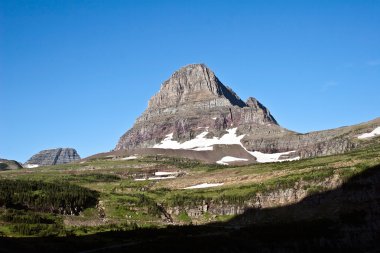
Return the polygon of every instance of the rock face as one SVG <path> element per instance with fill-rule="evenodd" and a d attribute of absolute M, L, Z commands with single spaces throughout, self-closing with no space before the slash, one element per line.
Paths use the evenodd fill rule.
<path fill-rule="evenodd" d="M 197 139 L 200 134 L 206 134 L 205 138 L 220 138 L 226 133 L 228 129 L 237 128 L 236 135 L 244 135 L 240 142 L 247 151 L 257 151 L 265 153 L 277 153 L 293 151 L 293 155 L 302 158 L 340 153 L 356 148 L 362 144 L 357 138 L 357 134 L 366 131 L 372 127 L 380 125 L 380 119 L 360 125 L 304 134 L 297 133 L 286 129 L 280 126 L 266 107 L 251 96 L 246 102 L 242 101 L 230 88 L 222 84 L 212 71 L 203 64 L 191 64 L 180 69 L 161 85 L 160 91 L 151 98 L 145 111 L 136 121 L 133 127 L 122 136 L 116 146 L 114 151 L 147 148 L 153 147 L 170 136 L 171 140 L 181 143 L 192 140 Z"/>
<path fill-rule="evenodd" d="M 250 199 L 237 203 L 230 203 L 227 201 L 214 201 L 212 200 L 207 202 L 203 199 L 201 203 L 192 203 L 191 205 L 177 206 L 170 206 L 166 207 L 169 214 L 179 215 L 182 210 L 186 212 L 189 217 L 196 218 L 207 213 L 214 215 L 239 215 L 250 209 L 277 208 L 275 207 L 286 206 L 299 202 L 309 195 L 307 189 L 312 186 L 315 187 L 320 187 L 327 190 L 332 190 L 338 188 L 343 184 L 343 180 L 338 175 L 334 175 L 322 181 L 298 182 L 288 188 L 281 188 L 267 192 L 259 192 Z"/>
<path fill-rule="evenodd" d="M 123 149 L 144 148 L 151 147 L 155 144 L 160 142 L 166 135 L 173 133 L 174 140 L 184 141 L 192 139 L 207 128 L 209 132 L 209 136 L 220 136 L 224 133 L 226 129 L 243 125 L 272 126 L 278 130 L 277 122 L 267 109 L 259 102 L 253 98 L 249 98 L 247 102 L 242 101 L 231 89 L 223 85 L 211 70 L 202 64 L 193 64 L 184 67 L 174 73 L 171 78 L 163 83 L 159 92 L 150 99 L 147 109 L 137 120 L 133 128 L 123 135 L 116 146 L 116 150 Z"/>
<path fill-rule="evenodd" d="M 62 164 L 68 163 L 79 160 L 81 159 L 76 150 L 72 148 L 59 148 L 55 149 L 52 149 L 40 151 L 40 152 L 32 156 L 24 165 L 24 167 L 31 168 L 40 166 L 44 166 Z"/>
<path fill-rule="evenodd" d="M 3 170 L 7 170 L 18 169 L 23 168 L 21 164 L 14 160 L 0 159 L 0 171 Z"/>

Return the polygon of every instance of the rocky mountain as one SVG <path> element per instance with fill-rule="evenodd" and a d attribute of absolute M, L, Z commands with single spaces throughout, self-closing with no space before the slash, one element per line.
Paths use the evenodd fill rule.
<path fill-rule="evenodd" d="M 75 149 L 71 148 L 55 148 L 57 149 L 52 149 L 40 151 L 40 152 L 32 156 L 24 165 L 24 167 L 29 168 L 52 165 L 63 164 L 73 162 L 81 159 L 79 155 Z"/>
<path fill-rule="evenodd" d="M 207 128 L 210 133 L 207 137 L 216 136 L 221 136 L 226 129 L 246 124 L 271 125 L 278 126 L 276 121 L 270 113 L 269 110 L 254 98 L 250 98 L 244 103 L 230 88 L 222 84 L 212 71 L 203 64 L 193 64 L 184 67 L 174 73 L 171 78 L 163 83 L 159 92 L 150 99 L 147 109 L 137 120 L 132 129 L 122 136 L 115 150 L 123 149 L 142 148 L 151 147 L 156 144 L 167 135 L 173 133 L 174 139 L 181 141 L 191 140 Z"/>
<path fill-rule="evenodd" d="M 280 126 L 267 108 L 256 99 L 251 96 L 246 102 L 242 101 L 232 89 L 224 85 L 205 64 L 192 64 L 184 67 L 175 72 L 169 79 L 162 84 L 160 90 L 148 101 L 148 107 L 136 121 L 133 127 L 122 136 L 116 146 L 114 151 L 123 150 L 133 150 L 145 148 L 173 149 L 190 150 L 199 152 L 212 150 L 218 145 L 240 145 L 242 149 L 259 162 L 286 160 L 341 153 L 357 147 L 364 143 L 356 137 L 362 133 L 369 132 L 380 125 L 380 119 L 360 125 L 303 134 L 288 130 Z"/>
<path fill-rule="evenodd" d="M 0 159 L 0 171 L 3 170 L 10 170 L 23 168 L 21 164 L 14 160 Z"/>

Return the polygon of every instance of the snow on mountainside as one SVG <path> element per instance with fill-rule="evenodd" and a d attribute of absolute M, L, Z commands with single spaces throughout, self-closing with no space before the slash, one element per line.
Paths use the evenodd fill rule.
<path fill-rule="evenodd" d="M 236 144 L 241 145 L 240 140 L 245 136 L 243 135 L 237 136 L 236 132 L 237 128 L 229 129 L 226 130 L 228 133 L 219 138 L 215 137 L 211 138 L 205 138 L 209 132 L 205 131 L 195 137 L 194 139 L 180 143 L 177 141 L 173 141 L 173 133 L 167 135 L 165 139 L 160 143 L 153 146 L 154 148 L 171 149 L 186 149 L 198 151 L 207 150 L 213 150 L 213 145 L 221 144 L 228 145 Z"/>
<path fill-rule="evenodd" d="M 361 133 L 380 126 L 380 118 L 355 126 L 350 126 L 301 134 L 287 129 L 279 125 L 268 109 L 255 98 L 250 97 L 244 102 L 232 89 L 225 85 L 218 79 L 213 71 L 203 64 L 191 64 L 181 68 L 173 73 L 169 79 L 164 82 L 159 90 L 148 102 L 148 107 L 138 118 L 132 128 L 127 131 L 119 140 L 114 150 L 116 152 L 126 152 L 130 155 L 135 154 L 130 152 L 153 153 L 145 149 L 165 149 L 165 155 L 180 156 L 214 163 L 226 156 L 248 159 L 248 161 L 223 162 L 239 164 L 257 162 L 268 162 L 289 161 L 307 158 L 343 153 L 364 146 L 366 142 L 357 140 L 373 137 L 380 134 L 380 129 L 365 134 Z M 230 152 L 227 151 L 228 147 L 219 146 L 232 146 Z"/>
<path fill-rule="evenodd" d="M 238 128 L 226 129 L 228 133 L 219 138 L 215 137 L 211 138 L 206 138 L 208 131 L 205 131 L 195 137 L 194 139 L 180 143 L 177 141 L 173 141 L 173 133 L 167 135 L 165 139 L 160 143 L 153 146 L 153 148 L 170 149 L 181 149 L 198 151 L 213 150 L 213 145 L 231 145 L 235 144 L 240 145 L 250 154 L 256 158 L 258 162 L 263 163 L 268 162 L 291 161 L 300 159 L 300 156 L 288 158 L 281 159 L 281 156 L 290 154 L 296 151 L 291 151 L 278 153 L 274 153 L 268 154 L 256 151 L 252 152 L 248 151 L 241 143 L 241 139 L 246 135 L 242 135 L 238 136 L 236 133 L 237 129 Z M 228 165 L 229 162 L 240 161 L 247 161 L 248 159 L 227 156 L 216 162 L 216 163 L 221 164 Z"/>
<path fill-rule="evenodd" d="M 358 139 L 365 139 L 374 137 L 378 135 L 380 135 L 380 127 L 375 128 L 374 130 L 369 133 L 365 133 L 358 136 Z"/>

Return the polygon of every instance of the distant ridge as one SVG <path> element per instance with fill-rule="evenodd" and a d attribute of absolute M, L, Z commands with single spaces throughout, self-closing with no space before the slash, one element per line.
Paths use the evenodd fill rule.
<path fill-rule="evenodd" d="M 75 161 L 80 160 L 80 157 L 76 150 L 72 148 L 55 148 L 57 149 L 52 149 L 40 151 L 40 152 L 32 156 L 24 165 L 24 167 L 31 168 L 41 166 L 53 165 L 69 163 Z"/>

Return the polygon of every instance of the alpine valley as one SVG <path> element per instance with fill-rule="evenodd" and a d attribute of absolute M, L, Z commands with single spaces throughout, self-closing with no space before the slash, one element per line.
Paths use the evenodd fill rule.
<path fill-rule="evenodd" d="M 380 118 L 356 125 L 307 133 L 299 133 L 284 128 L 263 104 L 251 96 L 245 102 L 230 88 L 224 85 L 205 64 L 192 64 L 175 71 L 148 102 L 148 106 L 132 127 L 121 137 L 112 151 L 97 154 L 81 159 L 74 148 L 61 148 L 44 150 L 33 156 L 24 164 L 4 159 L 0 159 L 0 252 L 144 252 L 330 252 L 379 252 L 380 226 Z"/>

